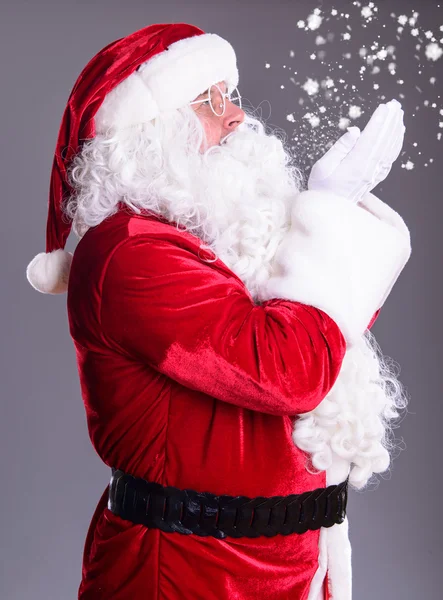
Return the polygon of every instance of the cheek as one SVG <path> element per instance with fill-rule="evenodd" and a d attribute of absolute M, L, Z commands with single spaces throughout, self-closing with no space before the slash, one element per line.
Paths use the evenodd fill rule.
<path fill-rule="evenodd" d="M 219 121 L 209 118 L 203 120 L 203 124 L 206 135 L 209 142 L 217 142 L 220 135 L 220 125 Z"/>

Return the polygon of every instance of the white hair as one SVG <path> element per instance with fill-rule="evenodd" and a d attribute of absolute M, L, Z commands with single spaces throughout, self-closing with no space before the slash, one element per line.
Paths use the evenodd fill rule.
<path fill-rule="evenodd" d="M 182 230 L 188 231 L 200 238 L 202 247 L 213 251 L 213 261 L 218 257 L 241 278 L 256 303 L 260 303 L 258 290 L 272 273 L 272 260 L 279 244 L 290 225 L 290 209 L 296 195 L 301 189 L 303 178 L 283 144 L 281 132 L 267 134 L 265 125 L 251 114 L 246 114 L 245 121 L 220 144 L 200 152 L 201 145 L 206 141 L 204 126 L 189 106 L 167 113 L 150 122 L 100 135 L 88 141 L 73 161 L 68 174 L 75 192 L 63 209 L 73 221 L 73 230 L 79 237 L 117 211 L 121 200 L 137 214 L 143 209 L 162 216 Z M 367 331 L 358 344 L 346 352 L 339 376 L 330 392 L 314 411 L 301 415 L 295 421 L 293 439 L 297 446 L 308 453 L 308 468 L 324 470 L 331 466 L 335 456 L 347 459 L 352 466 L 349 481 L 356 489 L 365 486 L 373 474 L 385 471 L 396 448 L 392 435 L 395 420 L 407 403 L 406 396 L 394 370 L 382 354 L 372 333 Z"/>

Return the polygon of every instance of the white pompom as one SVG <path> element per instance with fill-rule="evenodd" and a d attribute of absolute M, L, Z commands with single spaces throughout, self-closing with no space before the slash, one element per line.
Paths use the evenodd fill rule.
<path fill-rule="evenodd" d="M 58 249 L 49 253 L 44 252 L 37 254 L 29 264 L 26 271 L 26 275 L 29 282 L 36 290 L 43 293 L 56 294 L 67 292 L 69 275 L 73 254 L 62 249 Z"/>

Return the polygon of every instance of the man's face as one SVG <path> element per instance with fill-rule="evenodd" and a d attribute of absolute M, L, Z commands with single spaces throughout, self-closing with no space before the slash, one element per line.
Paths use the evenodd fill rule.
<path fill-rule="evenodd" d="M 226 106 L 224 116 L 217 116 L 212 110 L 208 98 L 208 92 L 207 90 L 195 98 L 195 100 L 205 99 L 207 101 L 192 105 L 192 107 L 202 123 L 204 127 L 207 139 L 207 147 L 218 145 L 223 138 L 234 131 L 239 124 L 243 122 L 245 115 L 244 111 L 238 106 L 232 102 L 227 97 L 225 100 Z M 222 92 L 227 92 L 227 87 L 225 81 L 217 82 L 217 84 Z M 215 91 L 214 86 L 211 90 Z"/>

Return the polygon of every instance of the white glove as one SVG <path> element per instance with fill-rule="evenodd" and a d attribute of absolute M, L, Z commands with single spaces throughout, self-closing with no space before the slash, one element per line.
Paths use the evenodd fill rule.
<path fill-rule="evenodd" d="M 392 167 L 393 162 L 398 158 L 403 144 L 405 128 L 403 121 L 404 112 L 401 108 L 401 104 L 395 99 L 385 104 L 381 104 L 375 111 L 361 134 L 358 127 L 352 127 L 313 165 L 308 182 L 308 190 L 319 190 L 328 191 L 347 198 L 356 203 L 386 178 Z"/>

